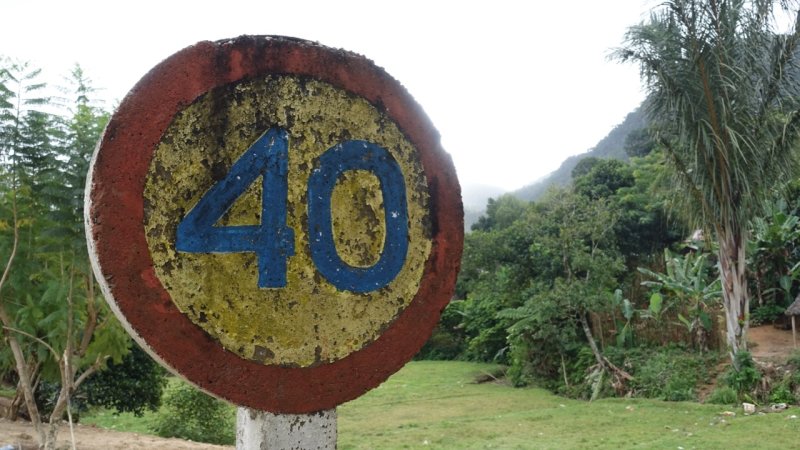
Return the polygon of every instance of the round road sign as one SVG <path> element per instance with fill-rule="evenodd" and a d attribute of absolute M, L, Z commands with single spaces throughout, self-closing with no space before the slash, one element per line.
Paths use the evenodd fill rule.
<path fill-rule="evenodd" d="M 115 312 L 137 341 L 163 364 L 206 391 L 239 405 L 279 413 L 305 413 L 334 407 L 378 385 L 410 359 L 424 343 L 453 292 L 463 242 L 463 214 L 458 183 L 450 158 L 440 147 L 438 135 L 419 106 L 399 83 L 364 57 L 287 37 L 247 37 L 217 42 L 202 42 L 177 53 L 158 65 L 133 88 L 112 118 L 95 153 L 87 187 L 87 233 L 96 273 Z"/>

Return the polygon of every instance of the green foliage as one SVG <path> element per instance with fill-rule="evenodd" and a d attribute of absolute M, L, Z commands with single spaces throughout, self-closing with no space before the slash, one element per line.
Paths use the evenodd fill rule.
<path fill-rule="evenodd" d="M 458 300 L 454 300 L 449 303 L 443 312 L 439 321 L 431 336 L 414 359 L 441 360 L 454 360 L 463 356 L 466 347 L 465 338 L 465 334 L 462 326 L 464 301 Z"/>
<path fill-rule="evenodd" d="M 107 369 L 91 377 L 80 389 L 88 404 L 114 409 L 117 413 L 130 412 L 137 416 L 142 416 L 145 410 L 156 411 L 160 405 L 162 393 L 167 383 L 164 369 L 152 359 L 133 342 L 131 350 L 119 363 L 110 362 Z"/>
<path fill-rule="evenodd" d="M 769 394 L 769 401 L 772 403 L 782 403 L 793 404 L 797 402 L 796 396 L 794 394 L 791 388 L 791 384 L 788 379 L 782 381 L 772 388 Z"/>
<path fill-rule="evenodd" d="M 631 131 L 626 137 L 624 144 L 625 153 L 630 157 L 641 157 L 646 156 L 654 150 L 656 146 L 656 141 L 650 132 L 646 127 Z"/>
<path fill-rule="evenodd" d="M 789 306 L 795 297 L 795 286 L 800 273 L 798 266 L 800 259 L 800 218 L 793 212 L 785 199 L 779 197 L 769 203 L 764 217 L 755 217 L 752 222 L 752 237 L 748 245 L 749 258 L 748 265 L 754 276 L 753 293 L 761 308 L 768 308 L 762 313 L 762 323 L 774 321 L 773 313 L 779 308 Z M 755 312 L 751 311 L 751 321 Z"/>
<path fill-rule="evenodd" d="M 723 405 L 731 405 L 736 404 L 739 400 L 739 396 L 737 392 L 732 388 L 728 386 L 719 386 L 712 391 L 708 399 L 707 398 L 707 403 Z"/>
<path fill-rule="evenodd" d="M 649 21 L 628 29 L 625 45 L 614 54 L 619 60 L 637 63 L 648 90 L 648 112 L 675 179 L 675 200 L 697 226 L 709 232 L 714 231 L 719 245 L 718 258 L 722 273 L 728 344 L 732 356 L 745 347 L 740 318 L 746 318 L 748 301 L 745 267 L 748 224 L 760 212 L 773 191 L 794 174 L 797 166 L 796 150 L 800 137 L 800 14 L 794 2 L 725 0 L 713 1 L 669 0 L 653 11 Z M 777 17 L 786 17 L 791 28 L 785 32 L 777 30 Z"/>
<path fill-rule="evenodd" d="M 616 289 L 612 297 L 612 316 L 615 323 L 615 329 L 617 330 L 616 343 L 617 347 L 630 347 L 634 345 L 634 331 L 632 322 L 637 313 L 630 299 L 624 298 L 621 289 Z M 618 310 L 625 322 L 617 319 L 617 312 Z"/>
<path fill-rule="evenodd" d="M 784 316 L 785 308 L 774 304 L 768 304 L 761 306 L 757 306 L 750 311 L 750 322 L 751 326 L 756 326 L 764 324 L 770 324 L 775 322 L 780 318 Z"/>
<path fill-rule="evenodd" d="M 609 197 L 617 193 L 619 189 L 633 186 L 634 182 L 634 178 L 631 169 L 629 165 L 621 161 L 613 159 L 595 160 L 589 167 L 587 171 L 580 163 L 573 172 L 574 181 L 573 188 L 577 194 L 585 196 L 593 200 Z M 576 177 L 576 171 L 580 169 L 586 170 L 586 173 Z M 589 159 L 585 159 L 580 162 L 587 161 L 592 161 Z"/>
<path fill-rule="evenodd" d="M 12 371 L 23 386 L 23 392 L 32 393 L 35 380 L 39 381 L 38 399 L 44 413 L 60 417 L 83 380 L 98 370 L 102 370 L 108 361 L 119 362 L 128 349 L 129 339 L 107 306 L 92 273 L 86 249 L 82 217 L 83 193 L 89 158 L 108 114 L 91 106 L 87 97 L 88 87 L 78 71 L 73 74 L 77 92 L 82 92 L 73 103 L 62 104 L 41 95 L 45 86 L 40 79 L 41 71 L 23 63 L 0 59 L 0 253 L 5 274 L 0 282 L 0 317 L 8 345 L 0 346 L 0 370 L 5 375 Z M 42 446 L 49 448 L 54 435 L 37 425 L 37 439 Z M 38 408 L 30 407 L 28 413 L 32 421 L 40 423 Z M 72 400 L 73 409 L 79 409 L 84 399 L 80 394 Z"/>
<path fill-rule="evenodd" d="M 511 195 L 507 194 L 495 199 L 490 198 L 488 201 L 485 214 L 479 218 L 477 222 L 471 227 L 473 231 L 478 231 L 500 230 L 508 227 L 524 213 L 526 203 Z"/>
<path fill-rule="evenodd" d="M 733 389 L 740 395 L 749 395 L 755 388 L 761 378 L 761 374 L 757 369 L 750 353 L 745 351 L 741 351 L 736 354 L 736 360 L 734 364 L 725 374 L 723 378 L 727 386 Z"/>
<path fill-rule="evenodd" d="M 657 398 L 669 401 L 684 401 L 696 399 L 696 388 L 698 383 L 709 380 L 710 375 L 708 371 L 717 358 L 714 354 L 703 355 L 677 347 L 665 347 L 658 349 L 642 347 L 624 351 L 616 349 L 608 349 L 609 358 L 620 366 L 629 368 L 633 378 L 632 385 L 635 395 L 648 398 Z"/>
<path fill-rule="evenodd" d="M 235 417 L 232 410 L 227 404 L 200 391 L 187 384 L 181 382 L 171 384 L 165 394 L 162 407 L 158 413 L 153 431 L 158 435 L 164 437 L 176 437 L 201 442 L 225 445 L 232 445 L 235 440 Z"/>
<path fill-rule="evenodd" d="M 529 251 L 559 263 L 550 278 L 542 277 L 527 288 L 525 304 L 500 312 L 499 317 L 512 321 L 508 333 L 512 348 L 517 347 L 512 354 L 512 374 L 518 374 L 518 380 L 529 378 L 555 379 L 562 371 L 562 359 L 587 343 L 590 338 L 582 328 L 586 315 L 591 311 L 609 311 L 611 293 L 617 286 L 617 277 L 622 269 L 621 260 L 613 244 L 612 230 L 616 216 L 605 201 L 592 201 L 583 196 L 562 192 L 554 195 L 539 213 L 537 222 L 543 225 L 530 230 L 534 233 L 534 242 Z"/>
<path fill-rule="evenodd" d="M 680 323 L 685 326 L 688 332 L 692 335 L 694 344 L 701 351 L 707 350 L 707 335 L 713 326 L 709 311 L 718 304 L 721 296 L 721 284 L 719 278 L 712 278 L 711 273 L 712 267 L 707 260 L 707 254 L 691 252 L 681 255 L 675 255 L 665 248 L 664 253 L 666 273 L 657 273 L 644 268 L 638 270 L 656 281 L 642 281 L 642 285 L 658 289 L 667 295 L 668 302 L 663 305 L 663 297 L 657 292 L 652 294 L 647 317 L 655 318 L 658 324 L 664 311 L 669 308 L 677 308 L 682 311 L 677 316 Z"/>
<path fill-rule="evenodd" d="M 36 387 L 35 396 L 35 401 L 40 414 L 42 415 L 43 420 L 49 420 L 52 413 L 56 405 L 61 389 L 61 384 L 42 380 Z M 74 421 L 79 421 L 81 414 L 87 410 L 89 406 L 86 401 L 85 397 L 80 395 L 76 395 L 71 398 L 70 409 Z M 66 418 L 66 411 L 63 416 L 62 418 Z"/>

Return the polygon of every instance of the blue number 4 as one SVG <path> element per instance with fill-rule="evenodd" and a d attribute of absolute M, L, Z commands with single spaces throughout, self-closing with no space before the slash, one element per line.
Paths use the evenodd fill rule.
<path fill-rule="evenodd" d="M 401 167 L 387 150 L 375 144 L 364 141 L 351 140 L 332 147 L 321 155 L 309 179 L 307 188 L 309 232 L 313 235 L 308 245 L 312 259 L 319 273 L 338 289 L 364 293 L 383 288 L 393 280 L 403 267 L 408 249 L 408 209 L 405 194 L 406 190 Z M 271 128 L 262 136 L 236 161 L 227 175 L 212 187 L 177 226 L 176 249 L 181 252 L 210 253 L 253 252 L 258 256 L 259 288 L 281 288 L 287 285 L 287 259 L 294 254 L 294 231 L 287 227 L 288 163 L 288 133 L 280 128 Z M 352 267 L 339 257 L 334 240 L 331 216 L 331 199 L 337 180 L 345 171 L 366 170 L 378 177 L 383 195 L 386 232 L 384 247 L 378 261 L 372 267 Z M 256 226 L 214 226 L 236 201 L 260 176 L 262 183 L 261 224 Z"/>
<path fill-rule="evenodd" d="M 288 167 L 288 136 L 285 130 L 273 127 L 263 135 L 235 162 L 227 175 L 209 190 L 177 226 L 176 249 L 182 252 L 209 253 L 254 252 L 258 258 L 258 287 L 263 288 L 286 287 L 287 259 L 294 254 L 294 231 L 285 225 L 287 221 Z M 261 224 L 257 225 L 239 226 L 219 226 L 214 225 L 232 206 L 235 202 L 260 176 L 262 180 Z"/>

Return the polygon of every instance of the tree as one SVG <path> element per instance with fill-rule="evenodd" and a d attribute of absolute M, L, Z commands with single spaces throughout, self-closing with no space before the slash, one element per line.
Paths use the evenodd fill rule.
<path fill-rule="evenodd" d="M 534 370 L 541 373 L 546 370 L 551 372 L 561 371 L 567 385 L 566 355 L 578 348 L 581 332 L 596 362 L 592 371 L 593 399 L 599 395 L 605 373 L 610 373 L 615 379 L 615 383 L 622 383 L 627 375 L 611 364 L 603 355 L 590 324 L 589 315 L 594 312 L 608 310 L 610 295 L 618 284 L 617 276 L 622 271 L 622 261 L 615 247 L 613 230 L 617 217 L 616 211 L 612 210 L 605 199 L 592 200 L 587 197 L 568 191 L 552 192 L 546 203 L 546 209 L 537 217 L 538 225 L 531 230 L 534 234 L 529 252 L 554 261 L 559 265 L 557 275 L 541 279 L 526 293 L 529 297 L 522 306 L 505 310 L 500 317 L 513 321 L 508 331 L 513 345 L 515 371 L 525 371 L 521 366 L 536 360 Z"/>
<path fill-rule="evenodd" d="M 580 176 L 576 176 L 576 171 L 573 169 L 573 188 L 578 194 L 583 195 L 593 200 L 607 198 L 617 193 L 619 189 L 633 186 L 635 180 L 630 167 L 624 162 L 614 159 L 602 159 L 596 160 L 589 170 Z"/>
<path fill-rule="evenodd" d="M 800 135 L 800 73 L 797 60 L 800 37 L 800 14 L 795 1 L 751 0 L 670 0 L 653 12 L 649 22 L 629 28 L 624 47 L 615 52 L 616 59 L 638 63 L 649 93 L 649 115 L 660 144 L 665 150 L 679 186 L 683 209 L 689 212 L 695 222 L 719 241 L 718 253 L 727 331 L 727 343 L 732 361 L 740 350 L 746 350 L 749 302 L 746 272 L 746 248 L 749 221 L 759 212 L 763 197 L 796 167 L 793 153 Z M 778 17 L 791 18 L 790 30 L 784 34 L 776 33 Z"/>
<path fill-rule="evenodd" d="M 86 96 L 85 79 L 75 76 L 77 98 L 74 111 L 66 118 L 36 108 L 42 105 L 54 106 L 49 99 L 35 96 L 45 86 L 38 82 L 39 71 L 30 69 L 27 64 L 5 63 L 0 68 L 0 205 L 0 250 L 4 256 L 3 274 L 0 278 L 0 323 L 12 354 L 18 381 L 17 398 L 23 399 L 40 445 L 46 448 L 54 448 L 59 424 L 64 413 L 70 414 L 70 398 L 87 378 L 104 366 L 110 357 L 119 361 L 129 345 L 127 337 L 102 300 L 91 272 L 83 236 L 81 213 L 83 185 L 89 158 L 107 114 L 90 106 Z M 41 414 L 35 401 L 34 392 L 40 380 L 58 382 L 59 389 L 49 420 Z"/>
<path fill-rule="evenodd" d="M 656 144 L 647 128 L 642 128 L 632 131 L 625 137 L 624 145 L 625 153 L 630 157 L 644 157 L 651 153 L 655 149 Z"/>

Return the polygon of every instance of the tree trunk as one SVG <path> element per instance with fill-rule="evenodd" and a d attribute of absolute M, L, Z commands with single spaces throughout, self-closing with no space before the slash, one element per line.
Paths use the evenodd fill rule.
<path fill-rule="evenodd" d="M 17 370 L 27 409 L 36 434 L 39 442 L 44 442 L 45 435 L 38 409 L 35 403 L 32 380 L 28 371 L 28 365 L 26 364 L 24 355 L 18 340 L 12 333 L 7 332 L 7 339 L 15 360 Z"/>
<path fill-rule="evenodd" d="M 16 421 L 19 417 L 19 411 L 21 406 L 24 402 L 24 396 L 19 382 L 14 397 L 9 405 L 4 418 L 9 421 Z"/>
<path fill-rule="evenodd" d="M 746 265 L 746 233 L 742 231 L 738 232 L 727 229 L 718 229 L 719 247 L 718 253 L 722 286 L 723 305 L 725 313 L 727 334 L 726 338 L 729 354 L 734 365 L 737 370 L 735 357 L 738 352 L 747 350 L 747 344 L 746 339 L 749 326 L 749 296 L 747 290 Z"/>
<path fill-rule="evenodd" d="M 602 368 L 606 368 L 605 362 L 601 353 L 598 348 L 590 329 L 585 313 L 579 313 L 580 321 L 588 342 L 598 364 Z"/>

